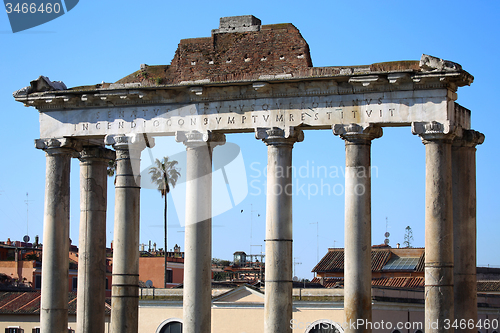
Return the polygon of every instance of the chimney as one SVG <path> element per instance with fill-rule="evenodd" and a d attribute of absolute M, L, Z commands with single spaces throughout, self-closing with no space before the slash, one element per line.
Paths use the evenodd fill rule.
<path fill-rule="evenodd" d="M 396 246 L 398 248 L 400 248 L 400 243 L 397 243 Z"/>
<path fill-rule="evenodd" d="M 7 245 L 11 246 L 12 244 L 12 242 L 9 237 L 7 240 Z"/>

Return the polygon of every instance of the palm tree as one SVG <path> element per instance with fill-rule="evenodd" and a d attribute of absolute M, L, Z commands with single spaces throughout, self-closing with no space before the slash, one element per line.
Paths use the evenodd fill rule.
<path fill-rule="evenodd" d="M 167 285 L 167 195 L 170 191 L 170 187 L 174 188 L 180 175 L 179 171 L 176 166 L 177 166 L 178 162 L 174 160 L 170 161 L 168 157 L 164 157 L 162 161 L 155 159 L 156 166 L 152 166 L 149 170 L 149 173 L 151 177 L 151 181 L 157 185 L 157 187 L 161 194 L 162 198 L 164 198 L 164 252 L 165 250 L 164 263 L 165 268 L 164 275 L 164 287 L 168 286 Z"/>

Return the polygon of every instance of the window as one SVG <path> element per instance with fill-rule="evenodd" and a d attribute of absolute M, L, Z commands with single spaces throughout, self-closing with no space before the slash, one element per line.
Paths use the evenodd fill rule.
<path fill-rule="evenodd" d="M 109 287 L 109 280 L 106 276 L 105 287 L 105 289 L 107 290 L 111 289 Z"/>
<path fill-rule="evenodd" d="M 73 277 L 72 280 L 72 290 L 77 290 L 77 277 Z"/>
<path fill-rule="evenodd" d="M 306 328 L 305 333 L 343 333 L 344 331 L 340 325 L 328 319 L 321 319 L 312 323 Z"/>
<path fill-rule="evenodd" d="M 18 326 L 10 326 L 6 328 L 5 329 L 5 333 L 24 333 L 24 330 Z"/>
<path fill-rule="evenodd" d="M 40 328 L 38 327 L 36 327 L 32 329 L 32 333 L 40 333 Z"/>
<path fill-rule="evenodd" d="M 35 275 L 35 288 L 37 289 L 41 289 L 41 275 Z"/>
<path fill-rule="evenodd" d="M 170 318 L 161 323 L 158 327 L 155 333 L 182 333 L 182 324 L 181 319 L 175 318 Z"/>
<path fill-rule="evenodd" d="M 172 270 L 167 269 L 166 274 L 166 282 L 168 283 L 172 283 Z"/>

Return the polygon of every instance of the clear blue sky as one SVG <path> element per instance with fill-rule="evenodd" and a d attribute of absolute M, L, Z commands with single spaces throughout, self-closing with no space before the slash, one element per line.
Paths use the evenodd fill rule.
<path fill-rule="evenodd" d="M 422 52 L 459 63 L 476 78 L 472 86 L 458 89 L 458 103 L 472 110 L 473 128 L 484 133 L 487 141 L 477 151 L 478 265 L 500 265 L 500 257 L 497 245 L 500 232 L 498 194 L 500 186 L 498 137 L 495 122 L 500 40 L 500 3 L 496 1 L 417 1 L 325 1 L 315 2 L 293 1 L 220 1 L 216 3 L 204 1 L 177 2 L 171 1 L 106 1 L 82 1 L 70 12 L 48 23 L 24 32 L 12 34 L 6 13 L 0 15 L 0 91 L 2 159 L 0 166 L 0 240 L 21 240 L 27 231 L 26 192 L 29 192 L 29 236 L 42 235 L 45 167 L 44 153 L 34 148 L 33 140 L 39 137 L 37 111 L 14 101 L 12 92 L 27 85 L 40 75 L 65 82 L 68 87 L 115 81 L 139 69 L 140 64 L 170 64 L 180 39 L 210 36 L 211 29 L 218 28 L 219 17 L 251 14 L 261 19 L 263 24 L 294 23 L 309 44 L 314 66 L 359 65 L 398 60 L 419 60 Z M 387 217 L 391 244 L 402 243 L 405 226 L 413 228 L 414 246 L 424 246 L 424 228 L 425 164 L 424 147 L 419 138 L 411 134 L 410 128 L 385 128 L 383 137 L 374 141 L 372 148 L 372 164 L 379 173 L 374 175 L 372 189 L 372 243 L 383 243 Z M 330 246 L 344 247 L 344 195 L 317 195 L 309 197 L 300 193 L 294 197 L 294 255 L 301 264 L 296 266 L 298 277 L 311 278 L 318 250 L 320 259 Z M 240 205 L 213 219 L 213 257 L 231 259 L 234 251 L 250 251 L 250 230 L 252 230 L 252 244 L 264 244 L 265 195 L 250 187 L 250 194 Z M 304 142 L 296 144 L 294 151 L 294 167 L 328 166 L 344 167 L 344 143 L 329 131 L 307 131 Z M 156 190 L 143 190 L 141 196 L 142 207 L 140 241 L 162 243 L 162 199 Z M 241 146 L 249 181 L 254 179 L 263 186 L 265 180 L 253 169 L 266 167 L 266 146 L 249 134 L 228 136 L 227 140 Z M 72 163 L 71 192 L 71 238 L 78 243 L 79 207 L 79 166 L 76 160 Z M 169 249 L 176 243 L 183 247 L 183 234 L 174 209 L 169 210 Z M 156 158 L 184 150 L 182 146 L 170 140 L 161 140 L 152 152 Z M 113 240 L 113 184 L 110 179 L 107 242 Z M 311 176 L 295 180 L 306 186 L 321 185 L 322 178 Z M 344 178 L 329 178 L 322 181 L 343 185 Z M 259 253 L 260 247 L 253 247 L 252 252 Z"/>

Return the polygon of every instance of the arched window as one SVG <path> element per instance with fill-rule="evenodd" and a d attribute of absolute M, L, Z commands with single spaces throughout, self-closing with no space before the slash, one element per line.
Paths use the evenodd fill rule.
<path fill-rule="evenodd" d="M 344 331 L 340 325 L 328 319 L 320 319 L 310 324 L 306 329 L 304 333 L 344 333 Z"/>
<path fill-rule="evenodd" d="M 182 320 L 177 318 L 171 318 L 162 322 L 158 327 L 155 333 L 182 333 Z"/>
<path fill-rule="evenodd" d="M 398 329 L 394 330 L 393 329 L 392 333 L 401 333 L 400 330 L 396 330 Z"/>

